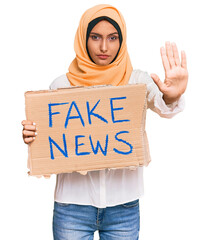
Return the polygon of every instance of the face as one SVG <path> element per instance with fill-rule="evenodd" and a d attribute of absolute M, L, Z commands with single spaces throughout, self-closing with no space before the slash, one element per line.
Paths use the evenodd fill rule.
<path fill-rule="evenodd" d="M 105 20 L 103 20 L 96 24 L 90 33 L 87 44 L 89 52 L 90 55 L 93 61 L 98 65 L 105 66 L 111 63 L 115 57 L 117 53 L 120 46 L 119 37 L 117 30 L 116 30 L 112 24 Z"/>

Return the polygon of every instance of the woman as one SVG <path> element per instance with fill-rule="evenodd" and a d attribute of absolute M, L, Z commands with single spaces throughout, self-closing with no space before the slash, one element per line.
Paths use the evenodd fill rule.
<path fill-rule="evenodd" d="M 76 34 L 74 47 L 76 53 L 76 57 L 70 65 L 68 73 L 59 77 L 51 84 L 50 89 L 80 85 L 86 86 L 110 84 L 116 86 L 128 84 L 141 83 L 147 84 L 147 91 L 148 107 L 163 117 L 172 117 L 183 109 L 183 98 L 180 96 L 184 93 L 187 84 L 188 76 L 185 53 L 182 52 L 180 63 L 178 51 L 175 44 L 166 43 L 166 48 L 161 48 L 161 55 L 165 72 L 165 82 L 161 82 L 157 75 L 153 74 L 150 76 L 145 72 L 138 70 L 133 70 L 126 46 L 126 29 L 124 20 L 120 12 L 115 8 L 109 5 L 98 5 L 84 12 L 82 17 Z M 139 202 L 139 198 L 143 193 L 143 168 L 139 167 L 135 169 L 108 169 L 89 172 L 84 175 L 76 172 L 57 175 L 57 179 L 55 191 L 55 199 L 53 223 L 53 232 L 55 240 L 66 239 L 93 239 L 94 231 L 99 230 L 100 239 L 112 240 L 128 239 L 133 240 L 138 239 L 140 226 Z M 23 121 L 23 136 L 25 143 L 30 143 L 34 141 L 36 134 L 36 126 L 30 121 Z"/>

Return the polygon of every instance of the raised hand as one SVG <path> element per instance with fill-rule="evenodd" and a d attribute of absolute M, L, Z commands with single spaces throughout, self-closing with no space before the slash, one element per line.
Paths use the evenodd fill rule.
<path fill-rule="evenodd" d="M 156 74 L 151 74 L 151 76 L 161 92 L 163 93 L 163 98 L 166 104 L 170 104 L 178 100 L 180 97 L 185 91 L 187 86 L 188 78 L 186 55 L 184 51 L 181 51 L 181 63 L 180 60 L 179 55 L 177 47 L 175 43 L 170 44 L 170 42 L 166 42 L 165 44 L 165 48 L 163 47 L 160 49 L 162 61 L 165 72 L 165 79 L 163 83 Z"/>

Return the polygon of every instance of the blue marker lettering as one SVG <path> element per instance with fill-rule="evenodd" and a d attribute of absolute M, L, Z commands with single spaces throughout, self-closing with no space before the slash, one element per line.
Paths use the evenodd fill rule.
<path fill-rule="evenodd" d="M 103 153 L 104 156 L 108 155 L 107 154 L 108 140 L 108 135 L 107 133 L 106 138 L 105 146 L 104 150 L 103 150 L 99 141 L 97 140 L 96 148 L 94 148 L 92 140 L 91 135 L 89 137 L 92 149 L 95 155 L 96 154 L 97 154 L 100 147 L 102 153 Z"/>
<path fill-rule="evenodd" d="M 75 153 L 77 156 L 84 155 L 88 155 L 91 153 L 89 152 L 80 152 L 78 151 L 78 147 L 84 145 L 84 143 L 80 143 L 79 145 L 78 140 L 78 139 L 86 136 L 83 135 L 76 135 L 75 138 Z"/>
<path fill-rule="evenodd" d="M 107 123 L 109 122 L 104 118 L 98 114 L 93 112 L 97 106 L 100 101 L 99 99 L 98 101 L 90 111 L 89 102 L 87 101 L 86 103 L 87 107 L 87 111 L 89 123 L 89 124 L 93 123 L 91 121 L 91 117 L 90 116 L 92 115 Z"/>
<path fill-rule="evenodd" d="M 52 106 L 55 106 L 68 104 L 68 102 L 66 103 L 50 103 L 48 104 L 49 118 L 49 127 L 52 127 L 53 123 L 52 125 L 52 115 L 60 114 L 60 112 L 53 112 L 52 114 Z"/>
<path fill-rule="evenodd" d="M 79 118 L 80 119 L 83 126 L 83 127 L 85 126 L 84 121 L 82 117 L 75 101 L 72 101 L 72 102 L 68 111 L 65 123 L 65 128 L 67 128 L 69 120 L 70 119 L 75 119 Z M 74 106 L 78 114 L 78 116 L 70 116 L 71 112 L 73 106 Z"/>
<path fill-rule="evenodd" d="M 115 120 L 114 111 L 117 111 L 125 109 L 123 107 L 119 108 L 114 108 L 113 105 L 113 101 L 118 100 L 126 99 L 126 97 L 118 97 L 114 98 L 110 98 L 111 111 L 112 121 L 113 123 L 122 122 L 126 122 L 131 121 L 127 119 L 119 120 Z"/>
<path fill-rule="evenodd" d="M 114 151 L 119 154 L 127 155 L 131 153 L 132 153 L 133 146 L 129 143 L 126 141 L 122 139 L 118 138 L 118 135 L 125 133 L 129 133 L 129 131 L 121 131 L 119 132 L 115 135 L 115 139 L 120 142 L 122 142 L 129 146 L 130 148 L 130 150 L 126 152 L 124 152 L 120 151 L 115 148 L 113 148 Z"/>
<path fill-rule="evenodd" d="M 49 139 L 50 149 L 51 159 L 54 160 L 54 156 L 52 144 L 54 144 L 57 149 L 67 158 L 68 156 L 67 147 L 66 143 L 65 134 L 63 134 L 63 140 L 64 150 L 62 149 L 61 148 L 49 135 Z"/>

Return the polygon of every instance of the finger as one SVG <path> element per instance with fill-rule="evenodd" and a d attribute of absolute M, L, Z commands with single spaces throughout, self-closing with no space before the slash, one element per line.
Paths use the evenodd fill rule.
<path fill-rule="evenodd" d="M 166 50 L 166 54 L 167 56 L 171 67 L 174 67 L 175 65 L 175 64 L 172 48 L 170 42 L 166 42 L 165 44 Z"/>
<path fill-rule="evenodd" d="M 87 173 L 87 171 L 76 171 L 82 175 L 86 175 Z"/>
<path fill-rule="evenodd" d="M 47 175 L 43 175 L 45 179 L 48 179 L 52 176 L 49 174 Z"/>
<path fill-rule="evenodd" d="M 161 92 L 163 92 L 165 88 L 165 85 L 156 74 L 152 74 L 149 76 L 151 76 L 157 86 Z"/>
<path fill-rule="evenodd" d="M 23 130 L 37 131 L 35 130 L 37 130 L 35 125 L 24 125 Z"/>
<path fill-rule="evenodd" d="M 35 139 L 35 137 L 26 137 L 28 138 L 24 138 L 24 142 L 27 144 L 28 144 L 34 141 Z"/>
<path fill-rule="evenodd" d="M 37 134 L 37 132 L 25 130 L 22 131 L 24 137 L 32 137 L 30 136 L 35 137 Z"/>
<path fill-rule="evenodd" d="M 36 175 L 36 178 L 42 178 L 42 175 Z"/>
<path fill-rule="evenodd" d="M 181 66 L 180 61 L 179 55 L 177 47 L 175 43 L 172 43 L 172 46 L 173 54 L 176 66 Z"/>
<path fill-rule="evenodd" d="M 164 47 L 160 47 L 162 48 L 160 49 L 162 61 L 165 72 L 168 70 L 170 70 L 170 66 L 167 55 L 166 54 L 165 48 Z"/>
<path fill-rule="evenodd" d="M 187 65 L 186 54 L 184 51 L 181 51 L 181 66 L 186 69 L 187 69 Z"/>
<path fill-rule="evenodd" d="M 24 120 L 20 123 L 24 126 L 25 125 L 35 125 L 37 124 L 32 121 L 28 120 Z"/>

